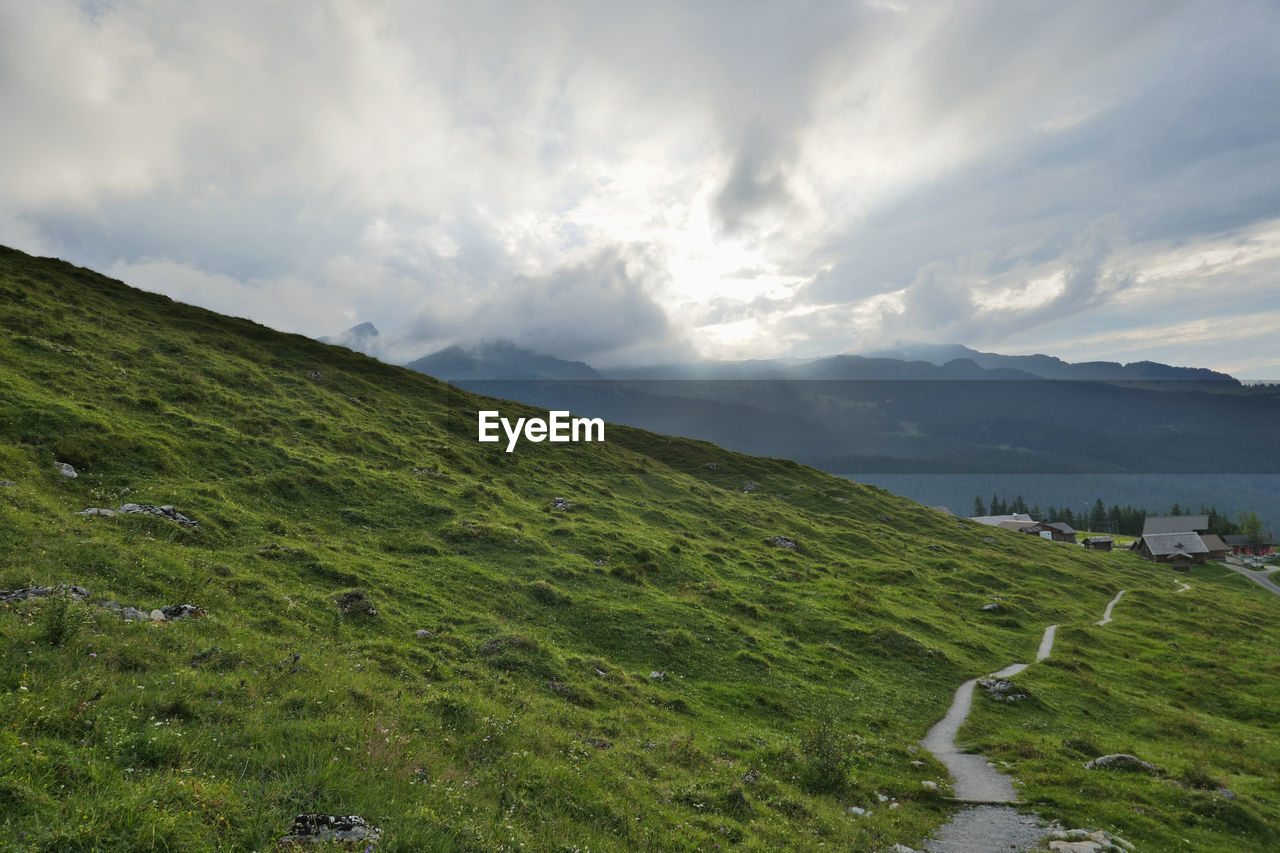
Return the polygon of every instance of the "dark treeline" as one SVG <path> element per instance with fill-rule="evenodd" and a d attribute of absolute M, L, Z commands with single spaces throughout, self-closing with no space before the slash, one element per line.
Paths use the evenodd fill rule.
<path fill-rule="evenodd" d="M 1029 505 L 1020 494 L 1010 502 L 993 493 L 988 504 L 980 495 L 974 498 L 973 515 L 978 516 L 1024 513 L 1039 521 L 1064 522 L 1077 530 L 1135 536 L 1141 536 L 1145 520 L 1150 515 L 1192 515 L 1201 514 L 1209 516 L 1209 531 L 1222 536 L 1241 532 L 1240 526 L 1219 514 L 1217 508 L 1201 506 L 1198 512 L 1175 503 L 1165 514 L 1127 505 L 1112 504 L 1109 508 L 1099 497 L 1091 508 L 1075 510 L 1069 507 L 1057 507 L 1051 504 L 1043 511 L 1038 503 Z"/>

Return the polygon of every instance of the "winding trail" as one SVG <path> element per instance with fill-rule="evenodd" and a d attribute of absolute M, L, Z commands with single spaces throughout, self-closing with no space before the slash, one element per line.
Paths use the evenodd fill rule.
<path fill-rule="evenodd" d="M 1101 626 L 1105 625 L 1112 621 L 1112 612 L 1114 607 L 1119 601 L 1126 591 L 1121 589 L 1106 607 L 1104 611 L 1103 618 L 1094 624 Z"/>
<path fill-rule="evenodd" d="M 944 718 L 932 727 L 919 743 L 946 767 L 954 781 L 954 799 L 968 805 L 939 830 L 938 837 L 925 841 L 925 849 L 931 853 L 990 853 L 994 851 L 1028 851 L 1039 849 L 1044 838 L 1057 827 L 1043 825 L 1035 816 L 1020 814 L 1013 806 L 1019 803 L 1011 778 L 997 771 L 985 756 L 961 752 L 955 742 L 958 731 L 969 715 L 977 682 L 976 677 L 960 685 Z M 1054 624 L 1046 627 L 1037 651 L 1036 661 L 1043 661 L 1051 655 L 1058 625 Z M 1024 671 L 1030 664 L 1014 663 L 990 675 L 994 677 L 1008 677 Z M 1107 607 L 1100 625 L 1110 621 L 1112 609 L 1123 593 L 1123 589 Z"/>

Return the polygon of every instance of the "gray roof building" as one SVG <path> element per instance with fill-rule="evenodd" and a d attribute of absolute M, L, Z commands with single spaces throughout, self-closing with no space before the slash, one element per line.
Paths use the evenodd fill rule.
<path fill-rule="evenodd" d="M 1164 534 L 1184 532 L 1198 532 L 1207 531 L 1209 523 L 1208 515 L 1181 515 L 1179 516 L 1149 516 L 1144 520 L 1143 535 L 1154 534 Z"/>

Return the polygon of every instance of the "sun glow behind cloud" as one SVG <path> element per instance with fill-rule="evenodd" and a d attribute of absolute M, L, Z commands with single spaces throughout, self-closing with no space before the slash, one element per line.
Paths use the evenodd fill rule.
<path fill-rule="evenodd" d="M 1185 324 L 1261 311 L 1280 270 L 1279 75 L 1266 58 L 1280 31 L 1280 9 L 1259 1 L 1217 7 L 1163 4 L 826 4 L 798 16 L 789 4 L 680 3 L 505 6 L 502 14 L 465 4 L 225 3 L 154 4 L 133 0 L 87 8 L 68 0 L 0 7 L 0 94 L 10 119 L 0 140 L 0 242 L 94 266 L 156 290 L 307 334 L 332 333 L 358 319 L 378 324 L 380 355 L 399 359 L 484 336 L 508 338 L 556 355 L 607 362 L 697 354 L 717 357 L 823 355 L 913 339 L 1006 349 L 1090 346 L 1089 359 L 1139 352 L 1144 328 L 1180 330 L 1184 357 L 1211 367 L 1257 363 L 1249 341 L 1213 341 Z"/>

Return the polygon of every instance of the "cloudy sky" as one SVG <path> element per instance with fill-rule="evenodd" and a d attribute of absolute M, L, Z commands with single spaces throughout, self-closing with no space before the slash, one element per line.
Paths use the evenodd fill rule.
<path fill-rule="evenodd" d="M 1280 10 L 1273 2 L 916 2 L 460 2 L 0 0 L 0 243 L 90 266 L 147 289 L 290 331 L 322 336 L 368 320 L 381 329 L 378 355 L 404 361 L 453 343 L 499 338 L 593 364 L 855 353 L 904 341 L 959 343 L 1002 353 L 1045 352 L 1071 359 L 1154 360 L 1218 368 L 1243 377 L 1280 378 Z"/>

